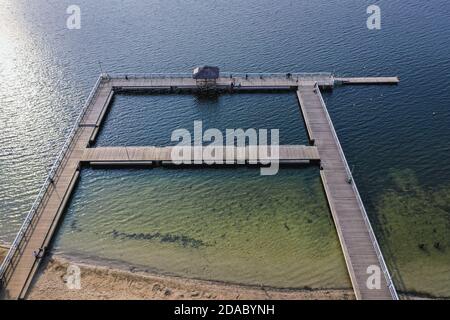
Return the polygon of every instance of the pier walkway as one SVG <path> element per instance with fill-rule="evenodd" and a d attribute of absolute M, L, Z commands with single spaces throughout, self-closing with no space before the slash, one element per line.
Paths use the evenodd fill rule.
<path fill-rule="evenodd" d="M 14 241 L 0 268 L 0 299 L 19 299 L 26 298 L 26 294 L 44 254 L 46 253 L 61 217 L 79 176 L 80 166 L 84 163 L 106 162 L 135 164 L 141 162 L 170 161 L 171 147 L 112 147 L 90 148 L 98 133 L 114 93 L 121 90 L 203 90 L 189 74 L 175 74 L 109 75 L 103 74 L 98 79 L 74 124 L 63 147 L 44 182 Z M 312 146 L 279 146 L 279 162 L 288 162 L 309 161 L 322 164 L 321 176 L 342 247 L 353 286 L 358 299 L 398 299 L 357 189 L 353 181 L 346 161 L 320 93 L 320 88 L 333 87 L 336 82 L 334 76 L 328 73 L 312 74 L 248 74 L 242 73 L 224 74 L 215 83 L 214 89 L 238 91 L 290 90 L 297 93 Z M 382 279 L 381 289 L 368 289 L 365 284 L 368 277 L 367 268 L 372 265 L 378 266 L 385 275 Z M 345 82 L 342 78 L 338 82 L 376 84 L 396 83 L 398 78 L 346 78 Z M 242 154 L 245 162 L 267 160 L 250 147 L 242 148 L 232 148 L 234 154 Z M 198 160 L 193 149 L 193 161 Z"/>
<path fill-rule="evenodd" d="M 355 77 L 351 78 L 334 78 L 334 84 L 351 85 L 363 85 L 374 84 L 385 85 L 392 84 L 394 85 L 399 83 L 400 81 L 398 77 Z"/>
<path fill-rule="evenodd" d="M 42 256 L 48 247 L 63 211 L 79 176 L 80 162 L 96 126 L 83 126 L 92 119 L 100 117 L 107 106 L 112 95 L 110 86 L 99 79 L 91 93 L 70 134 L 62 150 L 54 164 L 22 226 L 12 245 L 10 250 L 3 263 L 0 271 L 2 287 L 0 293 L 0 299 L 20 299 L 25 297 L 28 288 L 36 271 Z"/>
<path fill-rule="evenodd" d="M 308 86 L 300 86 L 297 92 L 298 99 L 311 143 L 318 148 L 321 159 L 320 175 L 326 194 L 328 202 L 335 224 L 351 280 L 357 299 L 398 299 L 395 290 L 363 204 L 329 115 L 318 86 L 313 84 Z M 373 272 L 373 266 L 379 269 L 381 282 L 379 288 L 369 288 L 367 284 L 369 277 Z"/>
<path fill-rule="evenodd" d="M 280 145 L 278 148 L 278 155 L 274 158 L 275 155 L 270 155 L 271 146 L 224 147 L 220 150 L 221 154 L 212 155 L 203 147 L 108 147 L 86 148 L 82 160 L 84 162 L 99 164 L 122 164 L 127 165 L 140 164 L 150 164 L 155 161 L 168 162 L 181 161 L 194 164 L 203 162 L 210 163 L 214 161 L 221 163 L 248 163 L 252 164 L 265 163 L 273 159 L 282 163 L 293 163 L 296 161 L 319 161 L 319 154 L 315 146 L 290 145 Z M 176 159 L 171 158 L 173 153 Z M 263 149 L 258 152 L 259 148 Z"/>
<path fill-rule="evenodd" d="M 247 91 L 278 90 L 291 90 L 295 91 L 297 87 L 305 84 L 316 83 L 322 88 L 332 88 L 336 85 L 343 84 L 377 85 L 396 84 L 400 83 L 398 77 L 381 77 L 335 78 L 331 73 L 314 73 L 310 74 L 302 73 L 272 74 L 256 74 L 230 73 L 226 74 L 222 73 L 220 77 L 215 81 L 214 88 L 218 90 Z M 199 89 L 198 82 L 187 74 L 167 74 L 163 76 L 156 75 L 128 74 L 115 74 L 110 76 L 110 82 L 113 88 L 117 90 L 150 90 L 154 89 L 177 90 L 195 90 Z"/>

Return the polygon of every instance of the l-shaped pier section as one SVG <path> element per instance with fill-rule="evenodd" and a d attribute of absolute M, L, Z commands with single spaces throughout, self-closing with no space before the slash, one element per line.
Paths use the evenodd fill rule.
<path fill-rule="evenodd" d="M 212 90 L 237 92 L 244 91 L 290 90 L 297 94 L 312 146 L 280 146 L 279 162 L 306 161 L 321 164 L 320 173 L 332 215 L 335 223 L 354 290 L 358 299 L 398 299 L 397 295 L 362 202 L 320 92 L 320 88 L 330 88 L 339 84 L 398 84 L 398 78 L 336 78 L 330 73 L 294 73 L 278 74 L 222 73 L 212 86 L 204 87 L 189 74 L 121 74 L 113 75 L 101 74 L 74 124 L 62 149 L 52 167 L 9 251 L 0 268 L 0 299 L 21 299 L 25 297 L 43 256 L 48 250 L 50 243 L 79 176 L 80 166 L 85 163 L 109 163 L 125 165 L 170 161 L 170 147 L 157 148 L 151 147 L 89 148 L 97 135 L 114 94 L 118 91 L 149 90 L 176 92 L 185 90 L 194 91 Z M 244 164 L 255 159 L 254 155 L 249 147 L 240 150 L 244 155 Z M 372 282 L 372 272 L 381 271 L 379 281 Z M 238 148 L 232 152 L 239 152 Z"/>

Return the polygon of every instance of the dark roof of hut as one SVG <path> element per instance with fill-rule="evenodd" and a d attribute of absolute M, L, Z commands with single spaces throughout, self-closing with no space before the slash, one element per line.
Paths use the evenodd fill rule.
<path fill-rule="evenodd" d="M 219 68 L 214 66 L 202 66 L 195 68 L 193 71 L 193 78 L 196 79 L 215 79 L 219 78 Z"/>

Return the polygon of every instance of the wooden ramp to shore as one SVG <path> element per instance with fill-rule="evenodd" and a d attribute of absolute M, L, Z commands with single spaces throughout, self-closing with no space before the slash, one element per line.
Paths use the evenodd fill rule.
<path fill-rule="evenodd" d="M 0 268 L 0 299 L 24 299 L 43 255 L 49 246 L 66 205 L 79 176 L 80 164 L 85 163 L 104 163 L 108 162 L 126 164 L 172 161 L 172 147 L 117 147 L 89 148 L 90 143 L 94 142 L 115 90 L 131 90 L 176 89 L 203 90 L 195 80 L 185 75 L 170 75 L 153 74 L 149 75 L 101 75 L 82 109 L 68 138 L 50 171 L 37 197 Z M 218 89 L 237 90 L 287 90 L 297 91 L 298 96 L 310 139 L 315 142 L 313 146 L 279 146 L 279 163 L 305 161 L 316 162 L 320 159 L 322 167 L 321 175 L 343 250 L 350 276 L 358 299 L 383 299 L 396 298 L 396 294 L 371 227 L 355 185 L 347 182 L 350 172 L 332 124 L 321 97 L 319 87 L 332 87 L 335 81 L 332 74 L 256 74 L 232 74 L 219 78 L 216 84 Z M 225 155 L 232 151 L 234 157 L 231 162 L 242 160 L 246 163 L 273 160 L 273 156 L 269 159 L 251 147 L 225 149 Z M 364 285 L 367 278 L 366 269 L 371 265 L 379 266 L 384 274 L 381 290 L 370 290 Z M 193 148 L 192 157 L 193 162 L 213 160 L 198 155 L 204 150 Z M 366 77 L 368 83 L 382 83 Z M 359 85 L 364 80 L 357 80 Z"/>
<path fill-rule="evenodd" d="M 38 266 L 40 261 L 35 255 L 41 256 L 49 245 L 65 206 L 78 179 L 80 162 L 92 135 L 95 130 L 95 126 L 83 126 L 93 119 L 100 119 L 112 96 L 111 85 L 100 81 L 92 92 L 85 111 L 81 115 L 82 119 L 73 129 L 65 147 L 53 167 L 54 171 L 49 175 L 12 246 L 9 254 L 2 265 L 2 289 L 0 293 L 0 299 L 19 299 L 24 298 Z"/>
<path fill-rule="evenodd" d="M 318 149 L 321 159 L 321 166 L 320 175 L 335 224 L 351 280 L 357 299 L 397 299 L 397 296 L 375 237 L 358 191 L 354 182 L 342 149 L 318 87 L 314 85 L 298 87 L 297 95 L 310 140 Z M 379 289 L 371 289 L 366 285 L 375 265 L 381 273 L 381 285 Z"/>

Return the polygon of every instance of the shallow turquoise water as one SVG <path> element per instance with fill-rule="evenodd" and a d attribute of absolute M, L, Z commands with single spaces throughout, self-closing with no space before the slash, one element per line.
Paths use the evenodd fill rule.
<path fill-rule="evenodd" d="M 278 175 L 261 177 L 258 169 L 169 169 L 115 170 L 83 169 L 80 183 L 71 202 L 54 248 L 66 254 L 76 254 L 128 263 L 154 272 L 194 278 L 287 288 L 350 288 L 350 283 L 332 220 L 328 212 L 317 169 L 318 168 L 283 168 Z"/>

